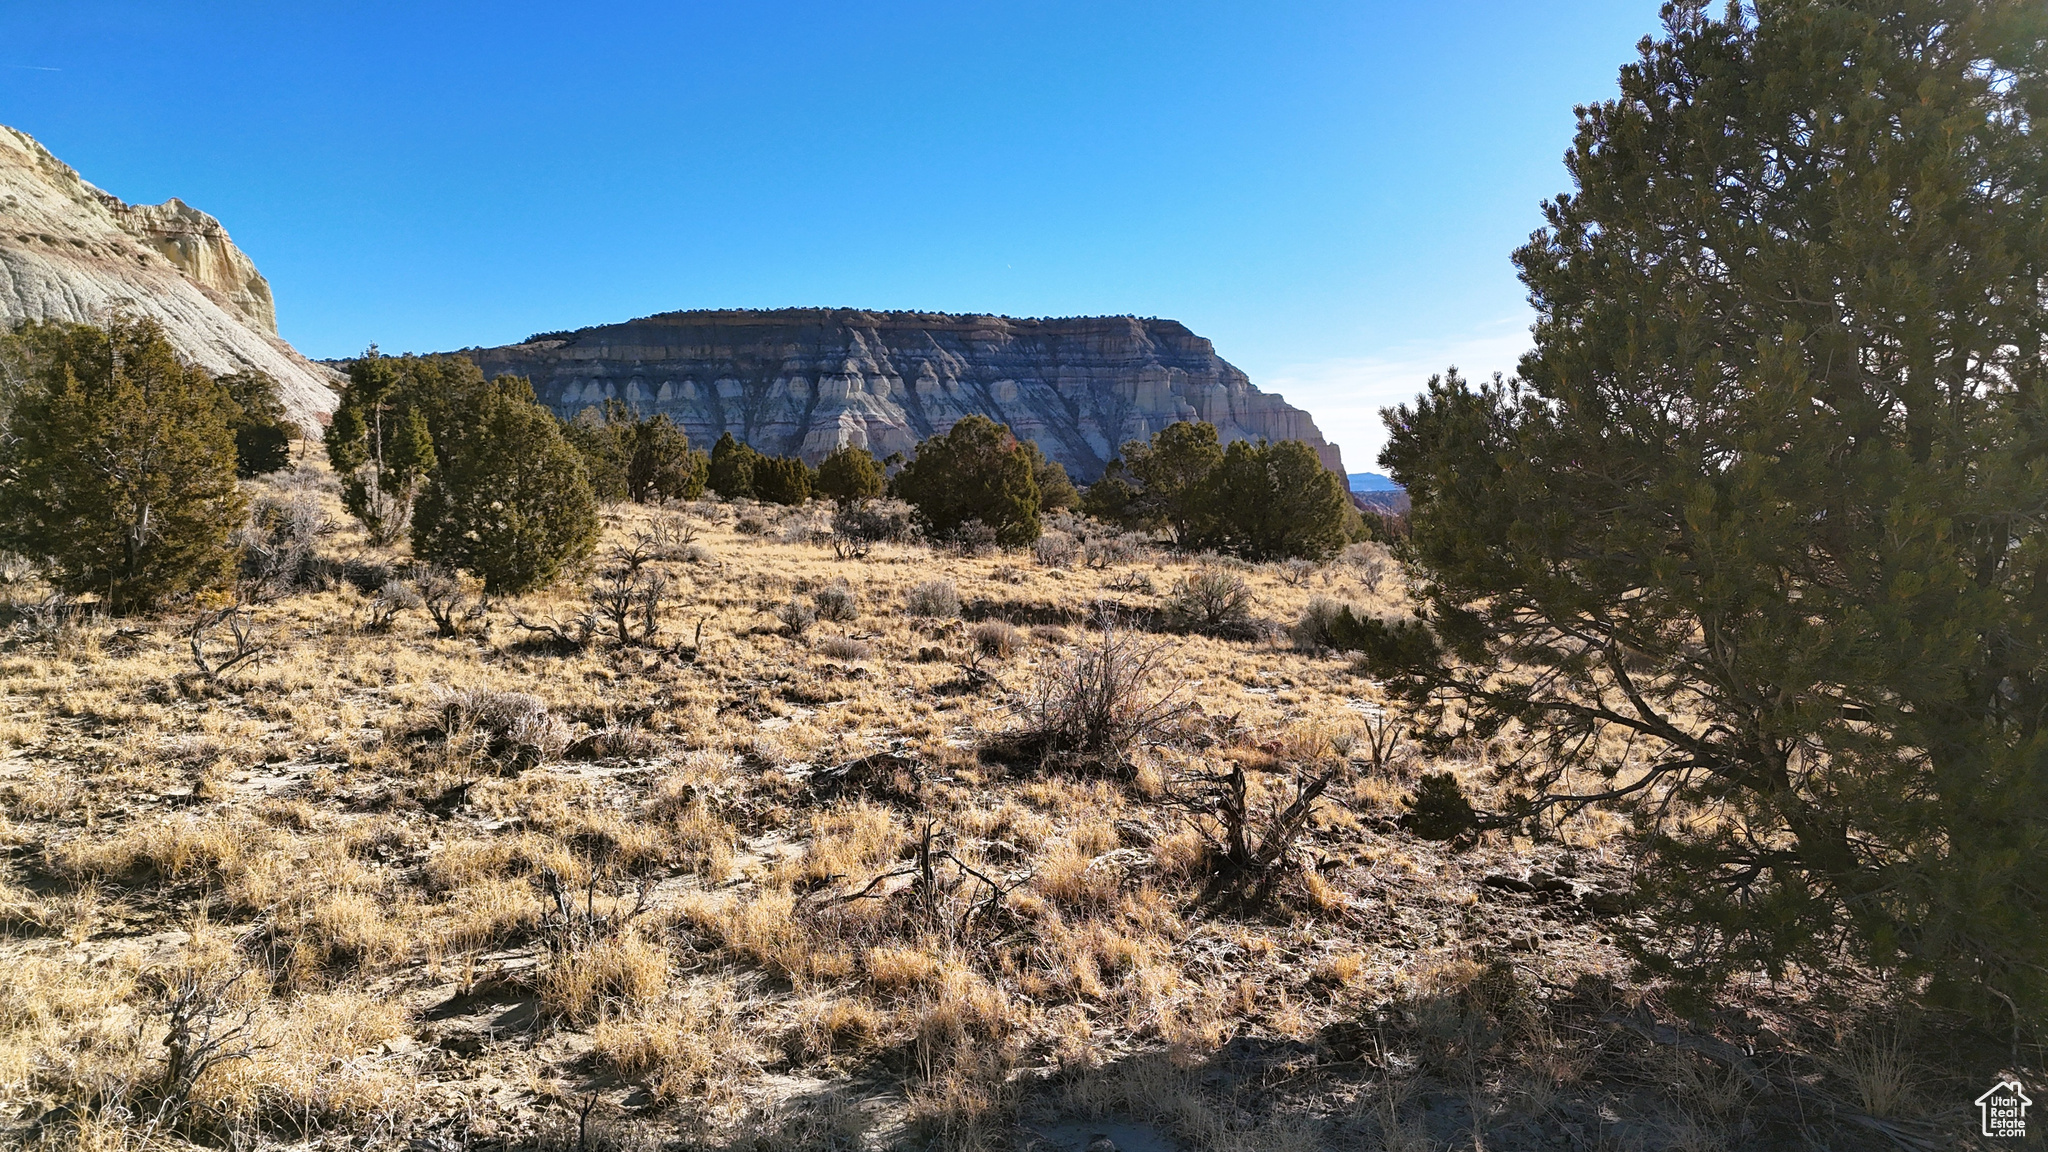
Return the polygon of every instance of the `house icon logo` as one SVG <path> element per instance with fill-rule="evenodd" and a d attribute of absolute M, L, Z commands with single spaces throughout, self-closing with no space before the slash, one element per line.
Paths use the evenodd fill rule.
<path fill-rule="evenodd" d="M 2023 1092 L 2021 1084 L 2016 1080 L 2006 1080 L 1996 1084 L 1974 1101 L 1980 1109 L 1982 1134 L 1987 1137 L 2002 1137 L 2023 1138 L 2026 1134 L 2026 1110 L 2032 1102 Z"/>

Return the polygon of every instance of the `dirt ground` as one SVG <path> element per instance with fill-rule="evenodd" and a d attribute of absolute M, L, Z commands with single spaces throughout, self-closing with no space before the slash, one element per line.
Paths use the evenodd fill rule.
<path fill-rule="evenodd" d="M 1753 980 L 1689 1015 L 1632 974 L 1619 942 L 1648 926 L 1631 903 L 1625 829 L 1594 813 L 1541 843 L 1495 833 L 1471 846 L 1420 841 L 1400 826 L 1404 798 L 1422 771 L 1450 771 L 1485 796 L 1484 747 L 1432 760 L 1397 739 L 1400 719 L 1342 655 L 1304 649 L 1288 631 L 1316 598 L 1398 612 L 1403 576 L 1377 544 L 1322 565 L 1252 566 L 1105 541 L 1080 553 L 958 555 L 910 543 L 834 549 L 826 506 L 613 507 L 596 560 L 545 594 L 484 600 L 473 587 L 428 587 L 438 625 L 398 550 L 375 547 L 341 513 L 330 474 L 310 464 L 254 484 L 259 501 L 327 525 L 309 562 L 237 617 L 201 604 L 155 619 L 107 619 L 47 605 L 31 577 L 15 579 L 0 684 L 0 1143 L 25 1147 L 1000 1149 L 1072 1150 L 1957 1148 L 1971 1146 L 1984 1077 L 2038 1060 L 1849 981 Z M 1142 716 L 1117 757 L 1064 754 L 1033 727 L 1104 659 L 1132 674 L 1115 689 Z M 1249 614 L 1204 629 L 1184 611 L 1191 587 L 1244 589 Z M 1236 771 L 1261 869 L 1230 866 L 1224 804 Z M 1266 840 L 1304 786 L 1320 782 L 1291 841 Z M 1076 544 L 1101 529 L 1063 519 Z"/>

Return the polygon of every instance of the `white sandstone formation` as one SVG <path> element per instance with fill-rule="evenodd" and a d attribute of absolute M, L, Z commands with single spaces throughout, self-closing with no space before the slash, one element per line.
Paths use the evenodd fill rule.
<path fill-rule="evenodd" d="M 336 373 L 305 358 L 277 335 L 270 285 L 214 218 L 173 199 L 163 204 L 130 206 L 88 183 L 26 134 L 0 125 L 0 329 L 25 319 L 103 322 L 117 313 L 156 320 L 180 356 L 218 374 L 255 369 L 275 377 L 289 417 L 313 434 L 335 406 Z"/>

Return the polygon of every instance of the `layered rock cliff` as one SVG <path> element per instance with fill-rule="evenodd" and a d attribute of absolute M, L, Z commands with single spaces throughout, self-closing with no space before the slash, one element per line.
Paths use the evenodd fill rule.
<path fill-rule="evenodd" d="M 1038 444 L 1079 479 L 1092 479 L 1126 439 L 1144 438 L 1175 421 L 1197 419 L 1213 422 L 1224 439 L 1304 440 L 1333 471 L 1343 472 L 1337 448 L 1327 443 L 1307 413 L 1255 388 L 1244 373 L 1218 357 L 1210 341 L 1171 320 L 1106 317 L 1023 319 L 981 315 L 792 309 L 775 311 L 696 311 L 668 313 L 495 348 L 464 350 L 488 374 L 510 373 L 531 378 L 539 398 L 565 417 L 615 398 L 644 413 L 665 413 L 703 447 L 727 430 L 766 453 L 801 455 L 813 463 L 843 444 L 863 445 L 879 455 L 907 450 L 971 413 L 985 414 Z"/>
<path fill-rule="evenodd" d="M 277 335 L 273 300 L 268 283 L 217 220 L 174 199 L 160 205 L 131 206 L 89 184 L 26 134 L 0 125 L 0 329 L 26 318 L 98 323 L 120 313 L 157 320 L 179 355 L 216 373 L 259 369 L 276 379 L 290 418 L 316 433 L 321 416 L 334 410 L 336 373 L 305 358 Z"/>

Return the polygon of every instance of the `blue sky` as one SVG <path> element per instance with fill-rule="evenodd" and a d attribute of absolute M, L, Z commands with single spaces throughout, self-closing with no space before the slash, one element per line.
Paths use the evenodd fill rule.
<path fill-rule="evenodd" d="M 67 1 L 0 5 L 0 120 L 35 136 L 94 183 L 134 203 L 178 197 L 219 217 L 274 284 L 283 334 L 310 355 L 446 349 L 687 307 L 851 306 L 1046 315 L 1129 313 L 1182 319 L 1263 386 L 1310 410 L 1356 471 L 1370 466 L 1381 438 L 1376 412 L 1451 362 L 1472 374 L 1512 369 L 1530 318 L 1507 254 L 1539 224 L 1538 202 L 1563 189 L 1573 105 L 1609 96 L 1617 68 L 1658 21 L 1655 2 L 1049 3 L 207 3 Z"/>

